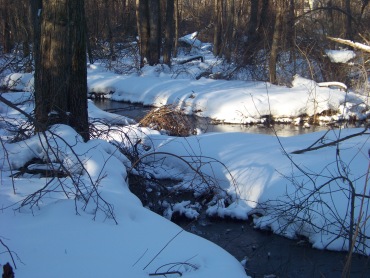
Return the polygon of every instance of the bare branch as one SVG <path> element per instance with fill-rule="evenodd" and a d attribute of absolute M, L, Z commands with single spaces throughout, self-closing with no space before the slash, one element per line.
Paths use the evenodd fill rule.
<path fill-rule="evenodd" d="M 13 257 L 12 252 L 9 248 L 1 239 L 0 237 L 0 241 L 1 245 L 3 245 L 7 250 L 11 258 L 14 265 L 15 269 L 17 269 L 14 258 Z"/>
<path fill-rule="evenodd" d="M 340 43 L 354 48 L 365 52 L 370 53 L 370 46 L 365 45 L 360 43 L 354 42 L 350 40 L 347 40 L 339 38 L 335 38 L 327 36 L 328 39 L 338 43 Z"/>
<path fill-rule="evenodd" d="M 366 134 L 366 135 L 370 134 L 370 133 L 367 133 L 368 127 L 365 128 L 365 129 L 360 132 L 353 134 L 347 136 L 331 142 L 329 143 L 323 144 L 319 146 L 314 147 L 311 145 L 310 147 L 292 152 L 292 154 L 301 154 L 309 151 L 313 151 L 330 146 L 334 146 L 340 142 L 347 140 L 354 137 L 361 136 Z M 322 137 L 318 140 L 322 140 L 324 138 Z M 318 142 L 317 140 L 316 142 Z M 325 134 L 326 136 L 326 133 Z"/>

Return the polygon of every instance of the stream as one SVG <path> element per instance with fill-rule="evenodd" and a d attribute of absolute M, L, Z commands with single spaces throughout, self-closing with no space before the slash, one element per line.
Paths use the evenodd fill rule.
<path fill-rule="evenodd" d="M 239 221 L 214 219 L 202 219 L 195 222 L 187 222 L 183 220 L 177 223 L 186 230 L 209 240 L 226 250 L 240 261 L 246 259 L 247 261 L 245 266 L 246 272 L 249 276 L 257 278 L 290 277 L 308 278 L 317 277 L 333 278 L 340 277 L 346 261 L 346 253 L 342 252 L 335 252 L 313 249 L 311 246 L 304 238 L 292 240 L 273 234 L 271 232 L 254 229 L 252 223 L 244 221 Z M 350 277 L 370 277 L 370 262 L 369 257 L 355 255 L 352 260 Z"/>
<path fill-rule="evenodd" d="M 196 127 L 200 129 L 203 133 L 212 132 L 238 132 L 258 134 L 262 134 L 275 135 L 272 129 L 268 128 L 260 124 L 253 125 L 237 124 L 230 124 L 212 123 L 211 119 L 196 117 L 191 117 L 192 121 L 194 121 Z M 144 106 L 140 104 L 136 104 L 106 100 L 102 99 L 103 100 L 94 100 L 94 104 L 99 108 L 105 111 L 125 116 L 133 119 L 138 122 L 154 107 L 148 106 Z M 301 126 L 297 126 L 289 124 L 275 124 L 274 128 L 278 135 L 284 137 L 314 132 L 328 129 L 328 126 L 312 126 L 308 128 Z"/>
<path fill-rule="evenodd" d="M 197 221 L 191 221 L 180 218 L 173 221 L 184 229 L 215 243 L 230 253 L 239 261 L 246 260 L 245 268 L 248 275 L 255 278 L 294 277 L 302 278 L 321 277 L 332 278 L 341 277 L 342 271 L 346 261 L 346 252 L 336 252 L 313 249 L 309 242 L 304 238 L 292 240 L 274 234 L 268 231 L 255 230 L 251 221 L 239 221 L 224 219 L 210 219 L 202 215 Z M 138 121 L 150 111 L 152 107 L 104 100 L 102 101 L 95 101 L 95 105 L 100 109 L 132 118 Z M 221 124 L 214 125 L 204 119 L 197 119 L 197 126 L 204 132 L 242 132 L 272 134 L 271 129 L 255 126 Z M 354 254 L 352 259 L 350 277 L 370 277 L 370 257 Z M 327 127 L 314 127 L 306 128 L 289 125 L 274 125 L 279 136 L 290 136 L 327 129 Z M 130 183 L 130 188 L 135 194 L 142 190 L 134 184 Z"/>

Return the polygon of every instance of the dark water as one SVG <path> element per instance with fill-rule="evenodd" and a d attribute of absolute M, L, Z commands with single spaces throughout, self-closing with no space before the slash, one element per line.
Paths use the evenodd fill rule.
<path fill-rule="evenodd" d="M 273 130 L 263 125 L 228 124 L 215 124 L 209 119 L 194 117 L 191 119 L 195 122 L 195 126 L 200 129 L 203 133 L 208 132 L 241 132 L 259 134 L 264 134 L 275 135 Z M 123 102 L 119 102 L 107 100 L 95 100 L 95 105 L 102 110 L 121 115 L 126 116 L 139 122 L 153 107 L 137 104 L 132 104 Z M 291 136 L 301 134 L 309 133 L 322 130 L 326 130 L 329 128 L 325 126 L 312 126 L 308 128 L 286 124 L 275 124 L 274 128 L 279 136 Z"/>
<path fill-rule="evenodd" d="M 291 240 L 268 232 L 254 229 L 250 222 L 218 219 L 210 219 L 203 217 L 199 220 L 191 222 L 182 219 L 175 221 L 184 229 L 211 241 L 223 248 L 239 260 L 248 259 L 245 267 L 248 275 L 255 278 L 292 277 L 306 278 L 317 277 L 335 278 L 341 276 L 346 260 L 346 252 L 335 252 L 313 249 L 309 243 L 304 239 Z M 96 106 L 106 111 L 126 116 L 139 121 L 153 108 L 140 105 L 105 100 L 95 102 Z M 269 134 L 273 134 L 272 130 L 260 126 L 232 125 L 213 125 L 207 120 L 198 119 L 197 126 L 204 132 L 243 132 Z M 350 273 L 349 277 L 370 277 L 370 257 L 362 256 L 355 254 L 352 260 Z M 305 128 L 288 125 L 274 125 L 275 129 L 280 136 L 289 136 L 327 129 L 327 127 L 317 127 Z M 143 189 L 138 188 L 136 193 L 132 183 L 129 188 L 140 198 L 140 193 Z"/>
<path fill-rule="evenodd" d="M 215 243 L 227 251 L 241 261 L 247 257 L 247 262 L 245 266 L 247 274 L 252 277 L 260 278 L 265 277 L 294 277 L 304 278 L 321 277 L 332 278 L 341 277 L 342 272 L 346 259 L 346 253 L 340 252 L 335 252 L 313 249 L 308 242 L 303 239 L 292 240 L 275 235 L 269 232 L 257 230 L 252 227 L 250 223 L 229 220 L 214 220 L 204 219 L 199 221 L 190 223 L 185 221 L 178 222 L 184 229 L 209 240 Z M 356 254 L 353 258 L 351 266 L 350 277 L 370 277 L 370 258 Z"/>

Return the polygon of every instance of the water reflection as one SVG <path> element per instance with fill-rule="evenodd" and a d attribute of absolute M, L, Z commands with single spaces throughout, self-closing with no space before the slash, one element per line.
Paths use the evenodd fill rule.
<path fill-rule="evenodd" d="M 263 125 L 226 124 L 215 124 L 209 119 L 194 117 L 195 125 L 198 128 L 204 133 L 213 132 L 238 132 L 260 134 L 275 135 L 275 130 L 278 135 L 283 137 L 309 133 L 329 129 L 325 126 L 310 126 L 309 128 L 301 126 L 297 126 L 286 124 L 275 124 L 274 126 L 274 130 Z M 136 104 L 106 100 L 95 100 L 95 105 L 102 110 L 121 115 L 134 119 L 138 122 L 153 108 L 150 106 L 144 106 L 140 104 Z"/>

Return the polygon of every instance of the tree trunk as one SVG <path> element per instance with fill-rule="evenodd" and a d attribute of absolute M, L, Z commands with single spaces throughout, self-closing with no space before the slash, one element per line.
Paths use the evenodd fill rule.
<path fill-rule="evenodd" d="M 154 65 L 159 64 L 160 60 L 161 39 L 161 35 L 160 12 L 160 4 L 159 0 L 148 0 L 149 20 L 149 31 L 150 35 L 149 40 L 149 51 L 150 49 L 148 60 L 150 66 Z"/>
<path fill-rule="evenodd" d="M 251 0 L 250 13 L 250 17 L 248 25 L 247 38 L 247 43 L 243 54 L 244 58 L 244 63 L 247 64 L 251 63 L 253 61 L 254 53 L 258 52 L 260 47 L 256 47 L 259 45 L 259 35 L 257 31 L 259 15 L 259 4 L 260 0 Z"/>
<path fill-rule="evenodd" d="M 35 80 L 35 112 L 36 120 L 41 124 L 36 130 L 41 131 L 45 130 L 51 125 L 57 123 L 67 124 L 74 128 L 85 140 L 89 139 L 87 107 L 87 84 L 86 61 L 86 36 L 84 18 L 84 0 L 44 0 L 42 4 L 42 8 L 40 36 L 39 55 L 36 59 L 35 64 L 36 69 Z"/>
<path fill-rule="evenodd" d="M 148 14 L 147 1 L 145 0 L 136 0 L 136 8 L 137 26 L 139 38 L 139 42 L 140 62 L 140 67 L 143 67 L 148 58 L 149 50 L 149 24 L 148 19 L 149 15 Z"/>
<path fill-rule="evenodd" d="M 259 33 L 259 35 L 269 38 L 269 30 L 270 30 L 272 26 L 271 26 L 273 14 L 270 7 L 272 5 L 270 2 L 270 0 L 262 0 L 262 5 L 260 15 L 260 20 L 258 29 Z"/>
<path fill-rule="evenodd" d="M 259 0 L 251 0 L 250 14 L 250 18 L 248 26 L 248 33 L 247 31 L 248 38 L 248 42 L 253 42 L 256 40 L 257 34 L 258 21 L 259 9 Z"/>
<path fill-rule="evenodd" d="M 222 34 L 222 0 L 215 0 L 214 3 L 214 39 L 213 52 L 215 56 L 217 56 L 221 55 Z"/>
<path fill-rule="evenodd" d="M 109 45 L 109 57 L 110 61 L 115 61 L 116 59 L 116 57 L 114 49 L 114 41 L 112 29 L 111 24 L 111 16 L 109 10 L 109 5 L 108 0 L 105 0 L 104 5 L 105 20 L 106 22 L 107 41 Z"/>
<path fill-rule="evenodd" d="M 179 30 L 179 5 L 178 0 L 174 0 L 175 4 L 174 12 L 175 28 L 174 48 L 174 51 L 173 56 L 176 57 L 177 57 L 178 49 Z"/>
<path fill-rule="evenodd" d="M 333 36 L 334 34 L 334 23 L 333 8 L 332 0 L 329 0 L 327 3 L 328 10 L 327 13 L 327 18 L 329 33 L 330 36 Z"/>
<path fill-rule="evenodd" d="M 136 3 L 137 25 L 139 36 L 140 62 L 140 67 L 144 66 L 146 61 L 150 65 L 154 65 L 159 63 L 160 59 L 161 37 L 160 10 L 160 4 L 159 0 L 137 0 Z"/>
<path fill-rule="evenodd" d="M 69 12 L 71 16 L 70 21 L 70 30 L 69 34 L 71 42 L 70 41 L 71 61 L 71 69 L 68 92 L 68 110 L 71 114 L 70 119 L 70 125 L 83 137 L 85 141 L 89 140 L 88 108 L 87 101 L 87 70 L 86 66 L 87 62 L 86 51 L 86 38 L 85 21 L 84 0 L 69 0 Z"/>
<path fill-rule="evenodd" d="M 175 0 L 167 0 L 166 3 L 166 13 L 165 34 L 165 41 L 163 53 L 163 63 L 169 65 L 167 66 L 171 66 L 171 57 L 173 44 L 174 30 L 173 26 L 174 20 L 174 4 Z"/>
<path fill-rule="evenodd" d="M 6 53 L 10 53 L 13 47 L 12 36 L 11 27 L 9 23 L 10 22 L 9 9 L 11 8 L 11 4 L 9 0 L 5 0 L 3 4 L 2 11 L 2 24 L 1 28 L 3 47 L 3 52 Z"/>
<path fill-rule="evenodd" d="M 352 20 L 351 3 L 351 1 L 349 0 L 345 0 L 345 10 L 347 14 L 346 17 L 345 34 L 346 39 L 353 40 Z"/>
<path fill-rule="evenodd" d="M 276 16 L 273 34 L 269 61 L 269 73 L 270 81 L 273 85 L 277 83 L 277 74 L 276 69 L 278 56 L 278 52 L 280 44 L 281 39 L 283 18 L 284 4 L 284 0 L 281 0 L 276 3 Z"/>
<path fill-rule="evenodd" d="M 234 15 L 235 7 L 235 0 L 229 0 L 227 3 L 227 14 L 226 31 L 224 37 L 223 47 L 222 53 L 225 53 L 225 57 L 228 62 L 231 62 L 232 51 L 234 43 L 234 39 L 233 35 L 234 35 L 233 31 L 234 27 L 234 21 L 235 13 Z"/>
<path fill-rule="evenodd" d="M 86 44 L 88 59 L 89 63 L 92 64 L 94 63 L 94 57 L 92 51 L 90 40 L 90 36 L 89 31 L 87 25 L 86 16 L 84 22 L 85 26 L 85 30 Z"/>

